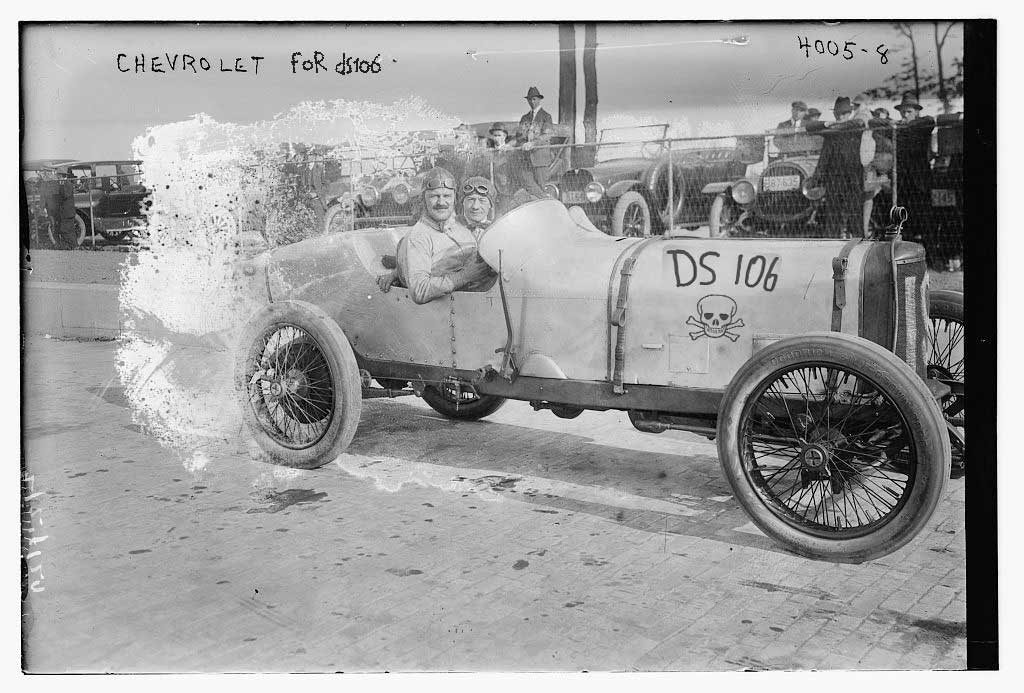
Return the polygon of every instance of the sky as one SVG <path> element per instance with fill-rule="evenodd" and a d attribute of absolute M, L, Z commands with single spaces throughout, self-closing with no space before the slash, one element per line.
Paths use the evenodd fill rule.
<path fill-rule="evenodd" d="M 56 24 L 27 26 L 22 36 L 23 158 L 128 158 L 133 140 L 150 126 L 179 121 L 202 111 L 218 121 L 245 124 L 268 119 L 303 101 L 339 99 L 388 103 L 413 95 L 465 123 L 516 119 L 527 110 L 523 95 L 534 84 L 547 96 L 543 106 L 557 118 L 558 32 L 554 24 Z M 598 127 L 657 122 L 671 123 L 674 135 L 697 136 L 759 132 L 788 117 L 790 101 L 800 99 L 828 114 L 837 95 L 850 96 L 878 84 L 899 69 L 906 41 L 887 23 L 662 23 L 602 24 L 597 26 Z M 379 61 L 378 73 L 339 75 L 332 69 L 344 56 Z M 916 31 L 921 66 L 934 67 L 935 55 L 931 24 L 920 24 Z M 321 50 L 327 70 L 316 73 L 291 66 L 291 53 L 299 51 L 306 60 Z M 181 71 L 183 58 L 175 58 L 178 70 L 169 71 L 170 58 L 186 54 L 211 61 L 211 71 Z M 835 41 L 840 51 L 851 40 L 851 60 L 813 50 L 817 39 Z M 944 52 L 945 64 L 963 54 L 961 26 L 952 31 Z M 578 119 L 583 111 L 583 72 L 578 65 Z M 238 57 L 247 72 L 220 72 L 220 61 L 233 68 Z M 578 63 L 584 46 L 582 24 L 576 31 Z M 882 43 L 888 50 L 888 64 L 883 64 L 875 48 Z M 146 72 L 135 72 L 135 56 L 145 56 Z M 153 56 L 160 57 L 164 73 L 151 72 Z M 799 36 L 808 38 L 810 57 L 799 46 Z M 746 36 L 745 45 L 721 42 Z M 252 56 L 261 56 L 256 73 Z"/>

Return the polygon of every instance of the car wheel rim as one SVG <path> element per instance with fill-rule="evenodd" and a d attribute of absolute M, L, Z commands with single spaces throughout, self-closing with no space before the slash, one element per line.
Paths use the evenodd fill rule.
<path fill-rule="evenodd" d="M 965 383 L 964 347 L 965 327 L 963 322 L 942 318 L 932 318 L 928 361 L 928 372 L 931 377 Z M 959 421 L 957 425 L 963 425 L 963 412 L 962 397 L 954 394 L 946 401 L 944 409 L 948 415 L 953 414 L 958 415 Z"/>
<path fill-rule="evenodd" d="M 334 418 L 336 399 L 332 369 L 321 346 L 308 332 L 298 326 L 277 324 L 270 327 L 256 339 L 250 352 L 246 373 L 248 401 L 263 430 L 282 446 L 296 450 L 312 447 L 322 439 Z"/>
<path fill-rule="evenodd" d="M 626 236 L 641 237 L 646 235 L 643 209 L 640 203 L 634 203 L 629 205 L 625 211 L 623 224 Z"/>
<path fill-rule="evenodd" d="M 907 501 L 917 472 L 915 447 L 908 425 L 892 399 L 865 375 L 854 370 L 827 364 L 813 364 L 785 369 L 768 378 L 752 396 L 741 419 L 740 438 L 743 470 L 748 482 L 763 503 L 777 518 L 805 533 L 833 539 L 848 539 L 871 534 L 896 516 Z"/>

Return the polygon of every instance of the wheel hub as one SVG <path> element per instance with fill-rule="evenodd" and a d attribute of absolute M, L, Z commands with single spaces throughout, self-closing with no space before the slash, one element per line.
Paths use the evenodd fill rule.
<path fill-rule="evenodd" d="M 812 443 L 804 446 L 800 454 L 800 461 L 804 468 L 813 471 L 821 471 L 830 457 L 830 453 L 826 447 L 820 444 Z"/>

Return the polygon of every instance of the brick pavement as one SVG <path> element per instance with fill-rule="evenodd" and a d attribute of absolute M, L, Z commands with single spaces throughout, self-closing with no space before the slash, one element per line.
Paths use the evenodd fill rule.
<path fill-rule="evenodd" d="M 698 670 L 965 668 L 964 481 L 952 481 L 937 513 L 922 535 L 896 554 L 859 566 L 813 562 L 786 554 L 751 526 L 720 473 L 713 443 L 688 433 L 640 434 L 618 412 L 586 413 L 569 422 L 512 402 L 485 422 L 457 424 L 439 418 L 419 400 L 367 401 L 350 453 L 318 471 L 289 471 L 252 460 L 228 395 L 230 364 L 224 352 L 193 352 L 163 365 L 185 386 L 195 412 L 189 450 L 163 447 L 132 414 L 114 368 L 117 344 L 29 339 L 25 367 L 25 453 L 46 540 L 37 544 L 41 591 L 30 594 L 26 636 L 28 668 L 35 671 Z M 166 416 L 182 414 L 166 402 Z"/>

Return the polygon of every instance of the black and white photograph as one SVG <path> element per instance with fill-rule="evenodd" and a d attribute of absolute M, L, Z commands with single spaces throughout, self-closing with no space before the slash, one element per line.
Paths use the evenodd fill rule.
<path fill-rule="evenodd" d="M 955 671 L 1000 669 L 997 612 L 995 386 L 995 19 L 673 21 L 477 21 L 471 13 L 457 21 L 320 22 L 224 21 L 19 22 L 21 399 L 21 668 L 25 674 L 192 673 Z"/>

